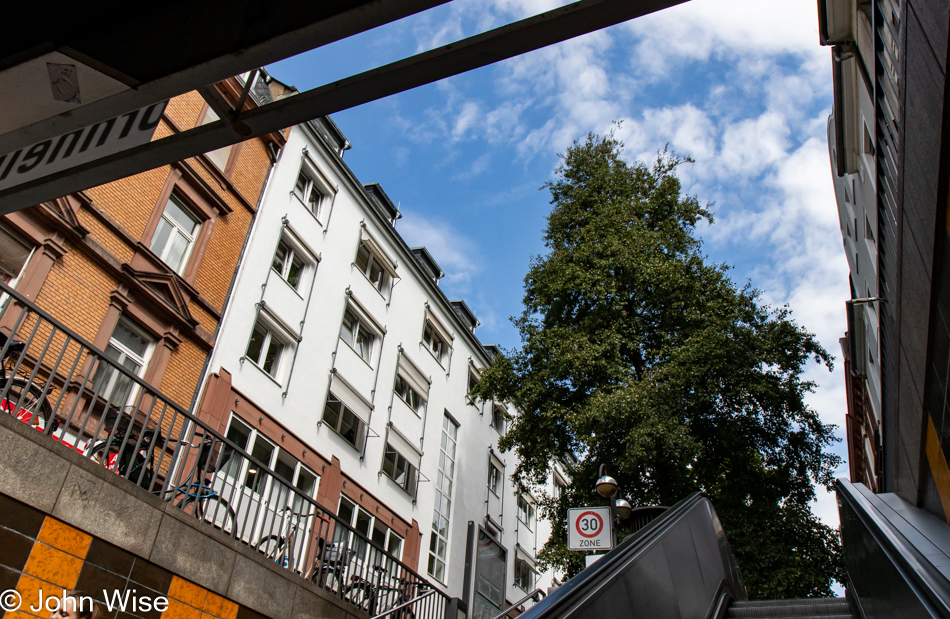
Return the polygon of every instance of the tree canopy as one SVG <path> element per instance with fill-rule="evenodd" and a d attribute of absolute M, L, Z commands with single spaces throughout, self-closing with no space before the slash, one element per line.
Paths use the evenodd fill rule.
<path fill-rule="evenodd" d="M 664 151 L 651 166 L 627 162 L 615 137 L 590 135 L 567 149 L 552 181 L 545 183 L 553 205 L 543 236 L 548 252 L 534 259 L 525 280 L 524 311 L 514 322 L 521 334 L 521 347 L 495 359 L 473 392 L 476 397 L 509 401 L 519 409 L 500 445 L 520 457 L 514 481 L 528 488 L 548 476 L 552 462 L 573 453 L 578 460 L 568 468 L 574 483 L 561 497 L 545 497 L 541 504 L 553 522 L 564 523 L 567 507 L 594 503 L 593 487 L 599 466 L 605 463 L 632 505 L 671 505 L 695 490 L 705 491 L 712 500 L 736 555 L 751 597 L 766 598 L 828 595 L 839 564 L 838 533 L 819 522 L 810 509 L 816 484 L 830 486 L 839 459 L 827 450 L 836 437 L 802 399 L 815 386 L 802 376 L 810 360 L 832 367 L 831 358 L 814 337 L 793 321 L 788 308 L 769 309 L 749 285 L 740 289 L 728 278 L 726 265 L 707 263 L 695 230 L 699 221 L 713 219 L 706 205 L 682 192 L 676 169 L 686 161 Z M 563 523 L 539 554 L 543 565 L 556 565 L 573 573 L 583 565 L 583 557 L 566 549 Z"/>

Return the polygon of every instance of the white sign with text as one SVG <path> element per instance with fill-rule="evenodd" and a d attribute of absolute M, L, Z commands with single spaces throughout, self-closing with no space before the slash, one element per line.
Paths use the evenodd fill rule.
<path fill-rule="evenodd" d="M 585 507 L 568 509 L 568 549 L 579 551 L 603 551 L 612 549 L 612 541 L 610 521 L 610 508 L 606 506 L 600 507 Z"/>

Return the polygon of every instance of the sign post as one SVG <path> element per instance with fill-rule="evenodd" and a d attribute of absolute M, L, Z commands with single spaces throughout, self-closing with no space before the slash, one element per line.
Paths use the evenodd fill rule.
<path fill-rule="evenodd" d="M 606 551 L 613 548 L 611 509 L 608 505 L 597 507 L 568 508 L 568 549 L 579 551 Z"/>

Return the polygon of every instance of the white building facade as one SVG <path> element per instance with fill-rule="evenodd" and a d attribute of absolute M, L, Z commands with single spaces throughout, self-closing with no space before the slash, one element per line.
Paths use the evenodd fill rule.
<path fill-rule="evenodd" d="M 466 394 L 498 349 L 483 346 L 474 334 L 478 321 L 463 301 L 449 301 L 438 286 L 442 271 L 424 248 L 410 249 L 396 231 L 397 209 L 379 185 L 363 185 L 341 159 L 349 144 L 330 119 L 324 119 L 293 127 L 272 171 L 245 248 L 209 367 L 197 414 L 312 498 L 442 589 L 448 595 L 471 603 L 470 616 L 489 617 L 541 585 L 534 560 L 551 527 L 540 538 L 536 497 L 512 488 L 513 455 L 500 453 L 497 443 L 513 410 L 500 403 L 470 401 Z M 482 575 L 475 565 L 476 548 L 492 546 L 497 565 Z M 251 489 L 253 470 L 230 471 Z"/>

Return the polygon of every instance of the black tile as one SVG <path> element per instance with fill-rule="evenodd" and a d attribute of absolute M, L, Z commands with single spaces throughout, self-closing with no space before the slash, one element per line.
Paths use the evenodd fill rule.
<path fill-rule="evenodd" d="M 0 525 L 14 530 L 35 539 L 45 519 L 45 514 L 28 506 L 3 495 L 0 495 Z"/>
<path fill-rule="evenodd" d="M 171 573 L 161 568 L 142 559 L 136 559 L 132 568 L 130 579 L 133 583 L 152 589 L 159 592 L 164 596 L 168 592 L 172 577 Z"/>
<path fill-rule="evenodd" d="M 5 591 L 11 589 L 15 589 L 21 575 L 20 573 L 0 565 L 0 591 Z"/>
<path fill-rule="evenodd" d="M 112 595 L 114 591 L 125 591 L 127 580 L 122 577 L 107 571 L 97 566 L 86 563 L 83 566 L 76 584 L 76 589 L 87 592 L 95 599 L 100 599 L 103 595 L 103 591 L 107 595 Z"/>
<path fill-rule="evenodd" d="M 10 529 L 0 528 L 0 565 L 6 566 L 21 572 L 28 558 L 34 544 L 34 540 Z"/>
<path fill-rule="evenodd" d="M 267 617 L 240 604 L 237 614 L 236 619 L 267 619 Z"/>
<path fill-rule="evenodd" d="M 97 538 L 93 538 L 88 552 L 85 561 L 109 571 L 127 578 L 131 571 L 135 557 L 131 554 L 119 548 Z"/>

